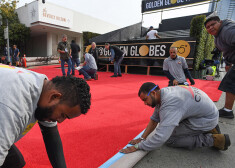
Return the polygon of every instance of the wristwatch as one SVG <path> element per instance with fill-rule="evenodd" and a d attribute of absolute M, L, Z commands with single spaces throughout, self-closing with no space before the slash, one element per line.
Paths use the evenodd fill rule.
<path fill-rule="evenodd" d="M 140 136 L 141 142 L 143 139 L 143 141 L 147 140 L 145 138 L 141 137 Z"/>
<path fill-rule="evenodd" d="M 136 144 L 134 145 L 135 149 L 137 149 L 138 151 L 139 147 L 138 144 Z"/>

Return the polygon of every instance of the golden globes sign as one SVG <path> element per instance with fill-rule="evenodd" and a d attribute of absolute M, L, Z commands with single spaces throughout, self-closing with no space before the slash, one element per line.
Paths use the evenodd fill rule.
<path fill-rule="evenodd" d="M 145 41 L 147 40 L 130 41 L 116 42 L 110 43 L 110 45 L 114 45 L 118 47 L 123 51 L 124 55 L 124 57 L 123 64 L 128 65 L 133 65 L 154 66 L 156 65 L 161 67 L 165 58 L 169 57 L 169 50 L 171 47 L 175 47 L 179 50 L 178 51 L 177 55 L 181 56 L 185 58 L 186 58 L 189 67 L 193 67 L 194 53 L 195 49 L 196 41 L 194 38 L 190 37 L 183 37 L 185 38 L 167 39 L 161 39 L 151 40 Z M 110 51 L 105 50 L 104 45 L 104 43 L 97 43 L 97 47 L 99 50 L 100 55 L 99 58 L 99 62 L 103 64 L 107 64 L 111 54 Z M 87 45 L 84 51 L 88 52 L 91 47 L 91 45 Z"/>
<path fill-rule="evenodd" d="M 188 5 L 192 4 L 199 3 L 207 1 L 210 1 L 208 0 L 144 0 L 146 1 L 142 1 L 142 13 L 146 12 L 150 12 L 151 11 L 163 9 L 175 7 Z"/>

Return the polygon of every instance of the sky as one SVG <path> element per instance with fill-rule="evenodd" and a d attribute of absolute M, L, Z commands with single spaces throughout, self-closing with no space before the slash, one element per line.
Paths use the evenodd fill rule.
<path fill-rule="evenodd" d="M 64 6 L 64 7 L 102 20 L 113 24 L 119 26 L 120 28 L 124 27 L 141 22 L 142 18 L 141 9 L 141 4 L 142 0 L 45 0 L 47 4 L 47 2 L 53 3 L 60 6 Z M 147 14 L 143 15 L 143 26 L 148 27 L 153 26 L 154 28 L 158 28 L 160 21 L 161 23 L 161 18 L 164 19 L 184 16 L 191 15 L 208 12 L 208 4 L 204 4 L 206 5 L 201 5 L 192 7 L 177 9 L 178 10 L 163 11 L 162 16 L 160 12 L 153 14 Z M 35 0 L 20 0 L 16 7 L 20 7 L 26 4 Z"/>

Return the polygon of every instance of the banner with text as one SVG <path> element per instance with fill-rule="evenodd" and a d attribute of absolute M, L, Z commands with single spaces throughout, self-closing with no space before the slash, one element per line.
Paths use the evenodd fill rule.
<path fill-rule="evenodd" d="M 135 41 L 127 41 L 110 43 L 110 45 L 114 45 L 119 47 L 124 53 L 124 59 L 122 63 L 122 64 L 129 65 L 133 65 L 154 66 L 159 66 L 161 67 L 165 58 L 169 57 L 169 51 L 170 47 L 177 47 L 178 49 L 178 55 L 184 57 L 187 61 L 190 67 L 192 67 L 193 66 L 194 54 L 196 42 L 195 38 L 187 37 L 189 38 L 179 38 L 150 40 L 146 41 L 147 40 Z M 110 51 L 105 50 L 104 43 L 97 43 L 97 47 L 99 50 L 100 54 L 99 59 L 99 63 L 106 64 L 110 63 L 109 59 L 111 54 Z M 91 46 L 86 46 L 86 52 L 88 51 Z"/>
<path fill-rule="evenodd" d="M 181 6 L 188 5 L 196 3 L 202 3 L 200 2 L 210 1 L 208 0 L 144 0 L 146 1 L 142 1 L 142 13 L 151 11 L 163 9 L 175 7 Z"/>

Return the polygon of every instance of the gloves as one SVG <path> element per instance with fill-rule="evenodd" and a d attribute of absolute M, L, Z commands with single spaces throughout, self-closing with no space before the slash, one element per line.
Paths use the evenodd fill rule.
<path fill-rule="evenodd" d="M 194 82 L 193 78 L 188 79 L 190 80 L 191 85 L 194 85 L 195 84 L 195 80 Z"/>

